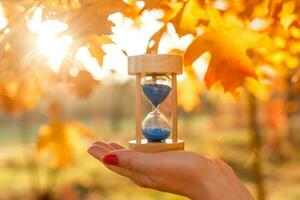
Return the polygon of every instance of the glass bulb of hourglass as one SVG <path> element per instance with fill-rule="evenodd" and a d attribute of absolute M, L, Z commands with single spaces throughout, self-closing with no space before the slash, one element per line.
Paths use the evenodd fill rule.
<path fill-rule="evenodd" d="M 162 113 L 160 113 L 156 108 L 155 110 L 149 113 L 145 119 L 142 124 L 142 131 L 144 136 L 148 141 L 153 142 L 159 142 L 164 140 L 168 138 L 171 133 L 171 127 L 166 119 Z"/>
<path fill-rule="evenodd" d="M 158 107 L 166 98 L 170 93 L 171 92 L 170 79 L 168 76 L 160 75 L 150 75 L 143 78 L 142 85 L 143 92 L 144 94 L 154 107 Z"/>

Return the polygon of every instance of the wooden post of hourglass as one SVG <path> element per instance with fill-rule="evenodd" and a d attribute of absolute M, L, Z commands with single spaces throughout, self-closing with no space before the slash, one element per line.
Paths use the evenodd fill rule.
<path fill-rule="evenodd" d="M 133 150 L 145 152 L 157 152 L 175 150 L 184 150 L 184 141 L 178 139 L 177 116 L 177 80 L 176 76 L 182 73 L 182 57 L 178 55 L 158 54 L 145 54 L 143 55 L 130 56 L 128 60 L 128 74 L 136 76 L 136 129 L 135 140 L 129 141 L 129 148 Z M 141 106 L 142 90 L 141 79 L 144 74 L 160 74 L 171 75 L 172 80 L 171 87 L 171 95 L 172 102 L 171 106 L 172 114 L 172 139 L 167 139 L 161 142 L 150 142 L 145 139 L 142 139 L 142 128 L 141 126 L 142 122 L 141 118 L 142 114 Z"/>
<path fill-rule="evenodd" d="M 141 83 L 141 73 L 137 73 L 136 76 L 136 108 L 136 143 L 140 144 L 141 142 L 141 122 L 142 124 L 141 117 L 141 94 L 142 90 Z"/>
<path fill-rule="evenodd" d="M 171 95 L 172 101 L 171 105 L 172 107 L 172 139 L 174 143 L 176 143 L 178 139 L 178 135 L 177 120 L 177 78 L 175 73 L 172 73 L 172 85 L 171 83 L 172 89 Z"/>

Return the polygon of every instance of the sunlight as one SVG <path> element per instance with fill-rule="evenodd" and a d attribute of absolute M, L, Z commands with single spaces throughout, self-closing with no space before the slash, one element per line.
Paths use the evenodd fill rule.
<path fill-rule="evenodd" d="M 128 55 L 132 55 L 141 54 L 145 53 L 147 48 L 148 42 L 152 35 L 162 27 L 163 23 L 157 20 L 163 16 L 163 12 L 158 10 L 153 11 L 144 11 L 140 18 L 141 24 L 139 27 L 134 26 L 134 20 L 130 19 L 131 18 L 126 17 L 120 13 L 113 14 L 108 18 L 116 25 L 112 29 L 113 35 L 112 33 L 112 38 L 119 48 L 125 51 Z"/>
<path fill-rule="evenodd" d="M 59 71 L 62 62 L 69 48 L 73 41 L 72 36 L 56 36 L 60 33 L 68 29 L 68 25 L 60 21 L 56 20 L 48 20 L 42 21 L 42 8 L 37 8 L 32 18 L 28 21 L 27 25 L 30 31 L 36 33 L 38 36 L 38 46 L 42 55 L 46 56 L 47 63 L 52 70 L 56 73 Z"/>
<path fill-rule="evenodd" d="M 192 65 L 198 79 L 200 80 L 204 80 L 207 69 L 208 68 L 211 57 L 211 54 L 208 52 L 203 53 L 199 58 L 198 58 L 194 61 Z"/>
<path fill-rule="evenodd" d="M 7 23 L 7 20 L 5 16 L 2 3 L 0 1 L 0 28 L 1 30 L 6 27 Z"/>
<path fill-rule="evenodd" d="M 222 11 L 224 11 L 228 9 L 228 2 L 224 0 L 218 0 L 214 2 L 214 7 Z"/>
<path fill-rule="evenodd" d="M 38 43 L 41 53 L 47 57 L 47 62 L 51 69 L 56 73 L 60 70 L 60 66 L 72 42 L 72 37 L 70 36 L 66 36 L 58 38 L 52 37 L 43 36 L 39 38 Z"/>
<path fill-rule="evenodd" d="M 75 56 L 75 60 L 79 62 L 86 70 L 92 74 L 95 79 L 100 80 L 108 77 L 110 71 L 116 72 L 113 77 L 117 82 L 123 83 L 130 78 L 127 73 L 127 55 L 134 55 L 146 53 L 148 42 L 152 35 L 161 28 L 163 24 L 159 20 L 163 15 L 163 10 L 155 10 L 153 11 L 146 11 L 140 16 L 141 25 L 138 27 L 134 25 L 134 21 L 120 13 L 115 13 L 108 18 L 115 24 L 112 29 L 113 34 L 110 36 L 115 44 L 109 44 L 98 47 L 101 48 L 105 51 L 105 55 L 103 59 L 103 66 L 99 66 L 98 62 L 91 55 L 87 47 L 82 47 L 77 50 Z M 55 74 L 59 71 L 61 64 L 73 42 L 73 38 L 70 36 L 57 36 L 68 29 L 68 25 L 58 20 L 48 20 L 42 21 L 43 8 L 37 8 L 32 18 L 28 20 L 27 25 L 30 31 L 38 35 L 37 43 L 41 54 L 46 57 L 48 65 Z M 167 53 L 175 49 L 182 51 L 192 42 L 193 38 L 192 34 L 181 37 L 178 36 L 172 24 L 169 24 L 167 31 L 163 36 L 157 53 Z M 74 76 L 79 69 L 78 66 L 69 71 Z"/>
<path fill-rule="evenodd" d="M 175 29 L 173 25 L 170 23 L 168 23 L 167 26 L 167 31 L 163 36 L 161 39 L 159 47 L 158 52 L 163 54 L 172 52 L 172 50 L 176 50 L 183 51 L 188 47 L 193 40 L 193 36 L 192 34 L 188 34 L 181 37 L 177 34 Z"/>
<path fill-rule="evenodd" d="M 92 74 L 93 78 L 97 80 L 102 80 L 105 76 L 107 73 L 103 70 L 101 68 L 98 63 L 96 59 L 92 57 L 87 47 L 80 47 L 76 53 L 75 56 L 75 60 L 82 64 L 83 66 L 86 70 L 87 71 Z M 73 72 L 77 69 L 75 67 L 70 73 L 75 73 Z M 73 76 L 76 76 L 76 74 L 73 74 Z M 79 70 L 79 69 L 76 70 L 80 71 Z"/>
<path fill-rule="evenodd" d="M 253 19 L 250 23 L 250 28 L 255 31 L 260 31 L 266 28 L 270 23 L 271 22 L 269 22 L 265 19 L 260 18 L 257 18 Z"/>
<path fill-rule="evenodd" d="M 141 16 L 141 25 L 138 27 L 134 26 L 134 22 L 131 18 L 126 17 L 120 13 L 113 14 L 109 18 L 115 25 L 112 29 L 113 35 L 112 33 L 111 37 L 116 44 L 107 45 L 103 45 L 102 49 L 103 48 L 106 54 L 104 58 L 104 62 L 103 67 L 104 70 L 112 70 L 117 72 L 115 76 L 118 82 L 123 82 L 129 79 L 127 68 L 127 57 L 124 53 L 125 51 L 128 56 L 133 55 L 142 54 L 146 53 L 148 42 L 152 35 L 161 28 L 163 24 L 159 20 L 163 15 L 163 10 L 154 10 L 152 11 L 145 11 Z M 192 42 L 193 38 L 191 34 L 179 37 L 174 28 L 170 23 L 168 26 L 167 32 L 162 36 L 158 51 L 158 53 L 168 53 L 173 50 L 180 50 L 182 51 L 186 49 L 188 45 Z"/>

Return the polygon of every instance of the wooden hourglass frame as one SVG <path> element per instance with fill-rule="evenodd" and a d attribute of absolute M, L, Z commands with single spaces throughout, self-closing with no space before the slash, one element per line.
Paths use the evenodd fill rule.
<path fill-rule="evenodd" d="M 136 129 L 135 140 L 129 141 L 129 148 L 133 150 L 144 152 L 158 152 L 174 150 L 184 150 L 184 141 L 178 139 L 177 112 L 177 75 L 182 74 L 183 63 L 182 62 L 182 57 L 178 55 L 158 54 L 145 54 L 143 55 L 129 56 L 128 61 L 128 75 L 136 75 Z M 161 142 L 150 142 L 146 139 L 142 139 L 142 111 L 141 107 L 142 89 L 142 77 L 146 75 L 166 75 L 171 76 L 171 109 L 172 113 L 171 134 L 171 138 L 165 140 Z"/>

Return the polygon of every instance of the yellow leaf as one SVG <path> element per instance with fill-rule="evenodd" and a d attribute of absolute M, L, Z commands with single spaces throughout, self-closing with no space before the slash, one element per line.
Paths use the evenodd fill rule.
<path fill-rule="evenodd" d="M 290 29 L 290 32 L 291 36 L 295 38 L 296 39 L 300 39 L 300 28 L 298 28 L 294 26 L 293 25 Z"/>
<path fill-rule="evenodd" d="M 246 79 L 246 83 L 247 91 L 254 95 L 257 98 L 261 100 L 267 100 L 270 94 L 270 88 L 266 85 L 257 80 L 250 78 L 248 79 Z"/>
<path fill-rule="evenodd" d="M 184 78 L 184 79 L 178 82 L 178 104 L 182 107 L 184 111 L 189 112 L 193 110 L 200 105 L 200 95 L 201 89 L 199 81 L 195 78 L 195 76 L 188 72 Z"/>
<path fill-rule="evenodd" d="M 203 10 L 201 1 L 197 0 L 188 0 L 184 8 L 182 16 L 180 22 L 179 27 L 179 31 L 183 34 L 191 33 L 195 33 L 196 31 L 197 26 L 200 20 L 207 20 L 207 17 L 205 11 Z"/>
<path fill-rule="evenodd" d="M 284 29 L 285 30 L 287 30 L 292 23 L 297 19 L 297 15 L 295 13 L 294 15 L 295 6 L 296 6 L 294 1 L 289 1 L 285 3 L 284 3 L 282 7 L 282 9 L 279 15 L 280 17 L 280 22 Z"/>
<path fill-rule="evenodd" d="M 164 14 L 164 15 L 160 20 L 160 21 L 165 22 L 171 22 L 180 12 L 182 8 L 184 3 L 180 1 L 159 0 L 158 0 L 145 0 L 143 1 L 144 5 L 142 8 L 140 8 L 141 11 L 145 10 L 149 10 L 158 9 L 163 10 Z M 124 12 L 125 15 L 130 17 L 136 20 L 136 18 L 138 18 L 141 13 L 142 12 L 137 12 L 135 11 L 138 3 L 142 2 L 140 1 L 134 0 L 130 0 L 126 2 L 131 6 L 131 8 L 128 13 L 128 10 Z M 137 22 L 138 24 L 140 23 L 138 22 Z"/>
<path fill-rule="evenodd" d="M 85 71 L 80 71 L 75 77 L 71 77 L 71 75 L 68 79 L 69 85 L 69 90 L 71 93 L 75 93 L 78 97 L 84 98 L 87 97 L 92 94 L 94 87 L 99 84 L 99 81 L 95 80 L 91 74 L 89 72 Z"/>
<path fill-rule="evenodd" d="M 37 146 L 36 152 L 39 157 L 44 153 L 50 154 L 51 158 L 51 166 L 56 168 L 65 167 L 73 163 L 74 161 L 76 146 L 74 142 L 74 137 L 79 136 L 79 135 L 91 138 L 94 137 L 94 134 L 82 124 L 73 120 L 64 122 L 60 119 L 59 107 L 57 103 L 52 103 L 50 107 L 50 120 L 49 124 L 41 126 L 38 133 Z"/>
<path fill-rule="evenodd" d="M 39 78 L 35 74 L 30 72 L 30 71 L 20 74 L 13 70 L 7 73 L 3 73 L 3 76 L 0 76 L 0 106 L 4 108 L 8 112 L 14 114 L 18 114 L 24 110 L 28 110 L 32 109 L 37 105 L 43 94 L 42 87 L 41 87 Z"/>
<path fill-rule="evenodd" d="M 295 56 L 289 55 L 287 59 L 285 61 L 287 67 L 291 69 L 296 69 L 299 65 L 299 56 L 297 55 Z"/>
<path fill-rule="evenodd" d="M 68 122 L 67 125 L 68 132 L 71 132 L 77 135 L 80 135 L 85 137 L 92 138 L 94 137 L 94 133 L 89 129 L 81 123 L 77 122 L 79 121 L 72 120 Z"/>
<path fill-rule="evenodd" d="M 291 42 L 290 47 L 290 49 L 291 53 L 295 54 L 300 53 L 300 41 L 293 41 L 295 42 Z"/>
<path fill-rule="evenodd" d="M 256 75 L 254 67 L 247 53 L 248 49 L 267 46 L 269 41 L 265 35 L 253 31 L 242 25 L 234 18 L 227 17 L 223 19 L 216 10 L 211 9 L 206 11 L 209 17 L 209 22 L 208 27 L 204 28 L 204 33 L 196 38 L 191 44 L 186 51 L 184 61 L 187 66 L 192 65 L 195 60 L 204 53 L 208 51 L 211 53 L 211 59 L 205 77 L 205 82 L 209 88 L 215 83 L 219 82 L 223 87 L 226 92 L 228 91 L 237 97 L 237 88 L 242 86 L 246 77 L 251 77 L 256 78 Z"/>
<path fill-rule="evenodd" d="M 111 32 L 112 22 L 108 21 L 108 16 L 114 13 L 124 11 L 128 8 L 128 4 L 121 0 L 88 0 L 86 1 L 79 1 L 81 2 L 79 6 L 71 6 L 67 4 L 68 9 L 64 9 L 67 5 L 61 4 L 46 5 L 47 13 L 45 13 L 46 17 L 50 18 L 59 19 L 68 24 L 69 26 L 68 31 L 67 29 L 66 34 L 70 34 L 74 37 L 83 37 L 88 34 L 110 34 Z"/>
<path fill-rule="evenodd" d="M 271 0 L 263 0 L 261 1 L 255 5 L 254 10 L 253 8 L 252 16 L 261 18 L 265 18 L 267 15 L 269 11 L 268 7 L 270 3 Z"/>
<path fill-rule="evenodd" d="M 286 40 L 280 37 L 274 37 L 273 40 L 275 45 L 279 47 L 280 48 L 284 48 L 286 45 L 287 40 L 286 42 Z"/>
<path fill-rule="evenodd" d="M 96 58 L 100 66 L 102 66 L 103 62 L 103 58 L 105 54 L 103 50 L 102 49 L 102 45 L 105 44 L 112 43 L 112 39 L 105 35 L 101 35 L 99 36 L 94 34 L 90 34 L 87 38 L 87 45 L 90 52 L 93 57 Z"/>
<path fill-rule="evenodd" d="M 280 51 L 277 51 L 270 53 L 267 55 L 266 56 L 266 60 L 270 62 L 278 65 L 283 63 L 286 58 L 287 60 L 288 54 L 288 52 L 282 50 L 278 50 Z"/>
<path fill-rule="evenodd" d="M 178 2 L 180 1 L 176 2 L 177 1 L 173 2 L 167 2 L 164 4 L 163 4 L 159 7 L 157 8 L 162 9 L 163 9 L 164 13 L 164 17 L 161 20 L 161 21 L 166 22 L 168 22 L 175 18 L 181 10 L 181 9 L 183 6 L 183 2 Z"/>

